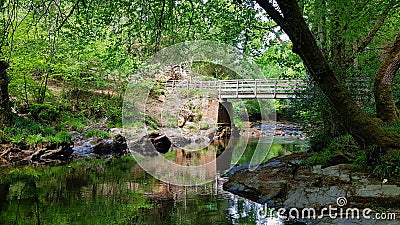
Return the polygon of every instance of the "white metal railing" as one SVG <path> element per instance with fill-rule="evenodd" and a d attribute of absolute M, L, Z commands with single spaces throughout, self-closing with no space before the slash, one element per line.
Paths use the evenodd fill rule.
<path fill-rule="evenodd" d="M 288 80 L 286 79 L 250 79 L 228 80 L 217 80 L 209 81 L 197 80 L 191 79 L 193 80 L 174 80 L 166 82 L 167 88 L 175 88 L 191 90 L 209 90 L 218 91 L 218 98 L 230 98 L 228 99 L 237 98 L 237 99 L 244 98 L 296 98 L 296 94 L 307 89 L 306 88 L 307 84 L 303 80 L 297 79 Z"/>

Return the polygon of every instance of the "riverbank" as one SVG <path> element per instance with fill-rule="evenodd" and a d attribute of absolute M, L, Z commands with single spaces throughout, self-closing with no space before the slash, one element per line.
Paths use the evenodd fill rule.
<path fill-rule="evenodd" d="M 247 169 L 240 170 L 235 173 L 230 175 L 228 181 L 224 184 L 223 189 L 232 193 L 275 208 L 284 208 L 288 213 L 290 209 L 295 208 L 301 212 L 302 209 L 309 208 L 315 209 L 318 216 L 323 208 L 330 206 L 345 210 L 356 208 L 360 209 L 371 208 L 370 215 L 378 215 L 375 213 L 387 213 L 381 215 L 392 216 L 391 219 L 379 221 L 363 218 L 351 220 L 344 220 L 337 216 L 334 218 L 330 218 L 326 211 L 322 213 L 326 216 L 312 220 L 305 218 L 302 220 L 312 224 L 400 224 L 400 179 L 379 179 L 373 176 L 368 172 L 359 169 L 355 169 L 352 164 L 338 164 L 329 166 L 324 168 L 321 165 L 311 166 L 304 164 L 311 155 L 311 153 L 299 153 L 291 155 L 273 158 L 254 171 L 250 171 Z M 338 202 L 343 200 L 347 202 Z"/>
<path fill-rule="evenodd" d="M 254 138 L 259 138 L 264 136 L 285 137 L 294 137 L 300 139 L 305 139 L 308 135 L 304 128 L 295 123 L 291 122 L 278 122 L 272 121 L 262 122 L 258 121 L 256 122 L 243 122 L 243 129 L 240 130 L 240 136 Z"/>
<path fill-rule="evenodd" d="M 69 162 L 79 158 L 86 157 L 104 158 L 105 157 L 117 157 L 131 154 L 132 149 L 141 145 L 143 137 L 148 136 L 153 140 L 160 141 L 160 143 L 153 143 L 162 147 L 162 153 L 166 153 L 170 148 L 175 147 L 183 148 L 192 145 L 196 147 L 201 146 L 205 147 L 215 139 L 224 138 L 229 138 L 229 136 L 220 135 L 226 133 L 227 128 L 221 127 L 215 128 L 211 127 L 204 129 L 191 130 L 186 127 L 172 129 L 159 127 L 159 130 L 149 131 L 142 129 L 129 130 L 129 134 L 131 138 L 127 141 L 125 137 L 127 131 L 122 128 L 107 128 L 107 124 L 99 122 L 77 129 L 56 133 L 57 142 L 48 142 L 35 143 L 28 145 L 24 143 L 10 143 L 0 145 L 0 159 L 3 164 L 21 165 L 34 164 L 53 164 Z M 275 123 L 245 122 L 243 127 L 240 131 L 239 137 L 252 138 L 257 138 L 269 136 L 300 139 L 304 139 L 307 135 L 303 130 L 303 128 L 293 123 L 285 123 L 281 122 Z M 239 134 L 232 133 L 235 137 Z M 166 138 L 162 138 L 165 134 Z"/>

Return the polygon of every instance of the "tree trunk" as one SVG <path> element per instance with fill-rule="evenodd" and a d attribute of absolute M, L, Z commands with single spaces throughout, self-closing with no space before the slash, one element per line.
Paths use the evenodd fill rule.
<path fill-rule="evenodd" d="M 293 52 L 299 55 L 303 61 L 306 68 L 329 101 L 337 112 L 341 118 L 348 131 L 363 148 L 376 145 L 381 149 L 400 149 L 400 136 L 383 130 L 380 126 L 379 120 L 367 116 L 357 105 L 343 86 L 337 79 L 333 71 L 330 67 L 328 61 L 322 51 L 317 45 L 315 38 L 309 29 L 300 11 L 296 0 L 276 0 L 279 6 L 280 12 L 274 7 L 273 2 L 262 0 L 256 0 L 259 5 L 266 10 L 266 11 L 278 25 L 282 27 L 293 43 Z"/>
<path fill-rule="evenodd" d="M 9 64 L 8 63 L 4 61 L 0 61 L 0 124 L 4 124 L 9 122 L 10 116 L 10 109 L 9 94 L 8 89 L 9 79 L 6 72 L 9 66 Z"/>
<path fill-rule="evenodd" d="M 378 71 L 375 79 L 374 92 L 376 105 L 376 109 L 377 117 L 381 119 L 387 123 L 395 123 L 399 118 L 399 112 L 395 104 L 393 97 L 392 90 L 393 80 L 400 67 L 400 34 L 398 34 L 395 41 L 394 45 L 389 48 L 385 52 L 383 57 L 383 61 Z"/>

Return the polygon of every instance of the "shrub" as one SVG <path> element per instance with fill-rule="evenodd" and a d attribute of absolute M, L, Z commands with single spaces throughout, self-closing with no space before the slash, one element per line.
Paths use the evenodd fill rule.
<path fill-rule="evenodd" d="M 28 135 L 28 137 L 26 139 L 26 144 L 29 145 L 35 145 L 39 144 L 43 142 L 43 138 L 41 134 L 36 134 L 34 135 Z"/>
<path fill-rule="evenodd" d="M 55 143 L 59 144 L 64 143 L 70 143 L 71 141 L 72 135 L 69 133 L 65 131 L 60 131 L 62 132 L 58 132 L 55 136 Z"/>
<path fill-rule="evenodd" d="M 106 138 L 110 137 L 110 136 L 109 132 L 105 131 L 100 131 L 97 129 L 93 130 L 90 130 L 85 132 L 85 136 L 88 138 L 93 137 L 97 137 Z"/>
<path fill-rule="evenodd" d="M 234 124 L 239 130 L 243 130 L 244 129 L 244 125 L 243 121 L 242 121 L 239 119 L 235 118 L 234 120 Z"/>
<path fill-rule="evenodd" d="M 79 118 L 69 118 L 65 121 L 63 122 L 64 128 L 66 125 L 69 129 L 73 130 L 80 131 L 84 129 L 87 123 L 87 121 L 86 119 L 82 117 L 77 117 Z"/>
<path fill-rule="evenodd" d="M 43 129 L 43 132 L 44 136 L 53 135 L 56 133 L 55 128 L 49 126 L 45 126 Z"/>
<path fill-rule="evenodd" d="M 146 115 L 145 117 L 145 121 L 146 125 L 155 130 L 158 129 L 157 123 L 157 119 L 149 115 Z"/>
<path fill-rule="evenodd" d="M 400 153 L 396 152 L 390 152 L 380 160 L 380 162 L 373 170 L 374 175 L 375 175 L 381 178 L 381 179 L 395 177 L 400 177 Z"/>
<path fill-rule="evenodd" d="M 202 122 L 200 120 L 199 125 L 199 129 L 202 130 L 206 130 L 210 128 L 210 125 L 208 123 Z"/>
<path fill-rule="evenodd" d="M 55 104 L 48 104 L 46 103 L 42 104 L 34 103 L 30 105 L 30 111 L 33 117 L 34 118 L 40 121 L 45 122 L 55 121 L 57 118 L 59 114 L 59 110 L 57 108 Z"/>
<path fill-rule="evenodd" d="M 15 144 L 22 144 L 24 142 L 24 138 L 25 139 L 23 134 L 17 134 L 17 135 L 10 137 L 11 142 Z"/>

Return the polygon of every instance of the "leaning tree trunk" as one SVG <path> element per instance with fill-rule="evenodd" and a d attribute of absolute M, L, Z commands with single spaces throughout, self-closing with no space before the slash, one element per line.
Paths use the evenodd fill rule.
<path fill-rule="evenodd" d="M 279 6 L 280 12 L 276 9 L 272 0 L 256 0 L 258 4 L 262 7 L 277 24 L 282 27 L 293 43 L 293 51 L 300 56 L 303 61 L 306 68 L 309 72 L 314 80 L 337 112 L 349 132 L 362 147 L 378 146 L 378 149 L 384 151 L 387 149 L 400 149 L 400 136 L 383 130 L 380 126 L 379 120 L 367 116 L 357 105 L 343 86 L 337 79 L 333 71 L 330 67 L 328 61 L 322 51 L 317 45 L 315 38 L 309 29 L 299 9 L 297 0 L 276 0 Z"/>
<path fill-rule="evenodd" d="M 8 63 L 4 61 L 0 61 L 0 124 L 4 124 L 9 122 L 10 114 L 10 109 L 9 94 L 8 89 L 9 79 L 6 72 L 9 66 L 9 64 Z"/>
<path fill-rule="evenodd" d="M 387 51 L 386 50 L 383 57 L 383 61 L 378 71 L 375 79 L 374 92 L 376 105 L 376 109 L 377 117 L 381 119 L 387 123 L 392 123 L 396 122 L 399 118 L 399 112 L 394 102 L 392 90 L 393 80 L 400 67 L 400 34 L 398 34 L 395 42 L 393 46 L 389 47 Z"/>

